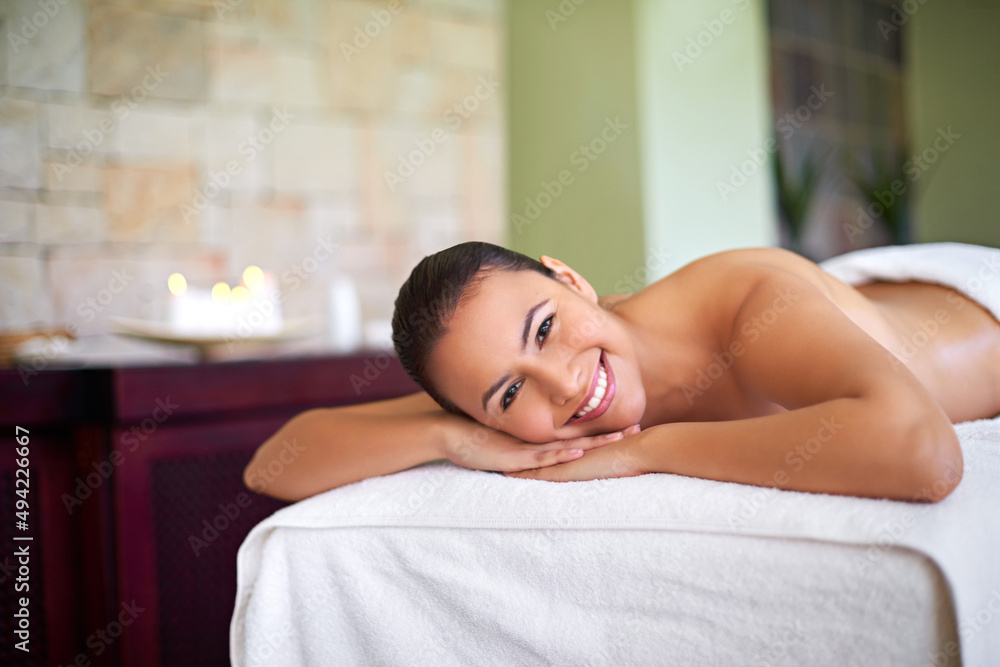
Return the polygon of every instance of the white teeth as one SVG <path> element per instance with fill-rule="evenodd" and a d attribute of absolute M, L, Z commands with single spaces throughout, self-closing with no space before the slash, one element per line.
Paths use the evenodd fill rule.
<path fill-rule="evenodd" d="M 607 387 L 607 374 L 603 364 L 599 364 L 598 373 L 598 380 L 592 398 L 580 412 L 576 413 L 575 417 L 583 417 L 598 406 L 606 393 Z"/>

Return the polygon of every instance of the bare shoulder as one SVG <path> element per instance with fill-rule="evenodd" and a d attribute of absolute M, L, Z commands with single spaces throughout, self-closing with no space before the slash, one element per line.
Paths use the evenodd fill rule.
<path fill-rule="evenodd" d="M 764 247 L 729 250 L 717 253 L 695 260 L 670 275 L 683 280 L 706 280 L 713 276 L 729 281 L 737 280 L 742 282 L 757 276 L 792 275 L 813 282 L 824 282 L 821 278 L 827 275 L 820 267 L 811 261 L 793 252 L 781 248 Z"/>
<path fill-rule="evenodd" d="M 641 306 L 650 307 L 657 303 L 684 304 L 701 316 L 735 314 L 753 290 L 762 280 L 799 282 L 804 281 L 832 299 L 836 281 L 813 262 L 790 251 L 779 248 L 748 248 L 720 252 L 694 260 L 636 294 L 632 301 Z"/>

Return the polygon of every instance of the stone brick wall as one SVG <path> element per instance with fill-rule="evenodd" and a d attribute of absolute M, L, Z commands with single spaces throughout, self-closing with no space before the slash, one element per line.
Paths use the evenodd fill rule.
<path fill-rule="evenodd" d="M 251 262 L 279 276 L 287 316 L 325 315 L 327 281 L 333 274 L 348 273 L 358 283 L 365 319 L 389 317 L 397 286 L 421 256 L 466 238 L 504 242 L 505 172 L 503 0 L 91 0 L 8 0 L 0 4 L 4 42 L 0 62 L 0 330 L 75 325 L 82 336 L 105 333 L 108 314 L 158 320 L 166 317 L 166 276 L 180 270 L 192 283 L 235 282 Z"/>

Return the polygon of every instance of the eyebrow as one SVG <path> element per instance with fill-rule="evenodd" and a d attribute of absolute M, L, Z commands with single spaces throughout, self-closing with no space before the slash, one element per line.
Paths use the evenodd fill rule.
<path fill-rule="evenodd" d="M 525 317 L 522 331 L 521 348 L 522 353 L 526 349 L 528 337 L 535 315 L 539 309 L 549 302 L 549 299 L 545 299 L 534 306 L 528 311 Z M 487 410 L 487 405 L 490 399 L 499 389 L 504 384 L 512 377 L 511 374 L 506 374 L 490 387 L 483 395 L 482 403 L 484 412 Z"/>

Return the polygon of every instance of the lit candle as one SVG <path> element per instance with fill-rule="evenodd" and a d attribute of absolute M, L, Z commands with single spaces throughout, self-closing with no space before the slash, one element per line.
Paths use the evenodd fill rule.
<path fill-rule="evenodd" d="M 203 315 L 200 296 L 195 289 L 189 289 L 185 277 L 179 273 L 172 273 L 168 279 L 168 288 L 173 296 L 170 303 L 169 320 L 172 327 L 178 332 L 188 334 L 197 332 Z"/>
<path fill-rule="evenodd" d="M 221 281 L 212 286 L 211 293 L 211 308 L 207 318 L 206 334 L 230 334 L 236 329 L 231 304 L 231 287 L 226 283 Z"/>
<path fill-rule="evenodd" d="M 183 296 L 187 289 L 187 282 L 184 276 L 179 273 L 173 273 L 168 278 L 168 288 L 171 293 L 176 296 L 179 297 Z"/>
<path fill-rule="evenodd" d="M 262 288 L 265 278 L 265 274 L 260 268 L 254 265 L 246 267 L 242 275 L 244 284 L 252 291 L 257 291 L 261 286 Z"/>
<path fill-rule="evenodd" d="M 283 327 L 283 322 L 280 292 L 273 274 L 264 271 L 257 266 L 251 265 L 244 270 L 242 276 L 248 298 L 245 304 L 237 305 L 235 310 L 238 314 L 237 334 L 244 337 L 279 334 Z"/>
<path fill-rule="evenodd" d="M 170 324 L 176 332 L 185 335 L 252 337 L 279 333 L 282 329 L 281 298 L 273 275 L 263 272 L 259 267 L 249 266 L 243 273 L 243 284 L 232 287 L 221 281 L 214 284 L 211 290 L 190 287 L 182 274 L 174 273 L 168 279 L 168 287 L 172 295 L 170 306 Z"/>

